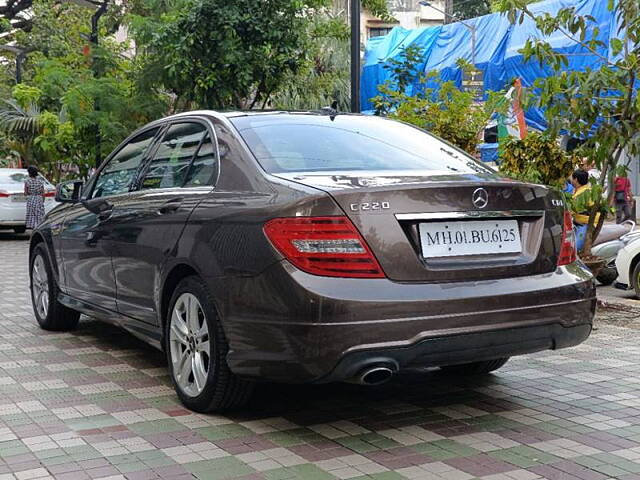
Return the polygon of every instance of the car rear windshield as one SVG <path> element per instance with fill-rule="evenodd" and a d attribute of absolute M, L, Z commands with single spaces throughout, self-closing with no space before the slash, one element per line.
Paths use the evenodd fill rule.
<path fill-rule="evenodd" d="M 268 173 L 307 172 L 378 171 L 426 171 L 471 173 L 487 171 L 471 157 L 422 130 L 402 123 L 377 117 L 341 115 L 333 117 L 322 115 L 271 114 L 237 117 L 230 119 L 262 166 Z"/>
<path fill-rule="evenodd" d="M 0 184 L 9 185 L 23 185 L 27 178 L 28 178 L 28 174 L 25 172 L 16 172 L 6 173 L 0 172 Z M 52 187 L 52 186 L 44 177 L 40 176 L 40 177 L 44 182 L 45 186 Z"/>

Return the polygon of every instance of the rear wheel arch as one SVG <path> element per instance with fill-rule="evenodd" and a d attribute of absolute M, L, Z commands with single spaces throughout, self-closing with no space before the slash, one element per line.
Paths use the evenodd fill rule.
<path fill-rule="evenodd" d="M 173 293 L 180 282 L 183 279 L 190 276 L 199 276 L 197 271 L 194 268 L 187 264 L 182 263 L 175 266 L 171 269 L 164 281 L 160 297 L 160 321 L 164 331 L 164 325 Z"/>
<path fill-rule="evenodd" d="M 160 305 L 160 324 L 162 334 L 164 338 L 165 327 L 171 300 L 174 292 L 181 281 L 185 278 L 193 276 L 204 282 L 204 280 L 196 268 L 186 263 L 179 263 L 171 268 L 164 281 L 159 301 Z M 214 306 L 220 319 L 220 312 L 214 295 Z M 165 347 L 165 340 L 163 337 L 162 346 Z M 223 322 L 221 325 L 224 331 Z"/>

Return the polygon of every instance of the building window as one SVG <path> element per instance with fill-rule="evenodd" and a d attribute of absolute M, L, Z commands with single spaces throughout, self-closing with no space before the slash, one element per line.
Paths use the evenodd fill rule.
<path fill-rule="evenodd" d="M 380 36 L 384 36 L 390 33 L 393 27 L 370 27 L 369 30 L 369 38 L 379 37 Z"/>

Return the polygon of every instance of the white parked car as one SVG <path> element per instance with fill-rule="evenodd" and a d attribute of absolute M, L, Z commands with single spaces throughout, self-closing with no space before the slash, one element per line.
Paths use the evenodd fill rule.
<path fill-rule="evenodd" d="M 24 194 L 24 183 L 28 175 L 26 169 L 20 169 L 0 168 L 0 229 L 12 229 L 17 233 L 24 233 L 26 229 L 26 198 Z M 55 188 L 52 184 L 42 177 L 45 183 L 45 212 L 51 210 L 57 203 L 55 200 Z"/>
<path fill-rule="evenodd" d="M 619 251 L 616 260 L 616 267 L 618 272 L 618 276 L 615 287 L 626 290 L 635 290 L 637 298 L 640 298 L 640 240 L 629 243 Z"/>

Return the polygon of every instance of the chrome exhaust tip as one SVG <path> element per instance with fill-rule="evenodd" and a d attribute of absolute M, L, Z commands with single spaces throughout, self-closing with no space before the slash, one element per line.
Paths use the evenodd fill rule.
<path fill-rule="evenodd" d="M 355 379 L 354 383 L 371 386 L 380 385 L 385 383 L 390 380 L 394 373 L 394 370 L 386 366 L 377 366 L 364 369 Z"/>

